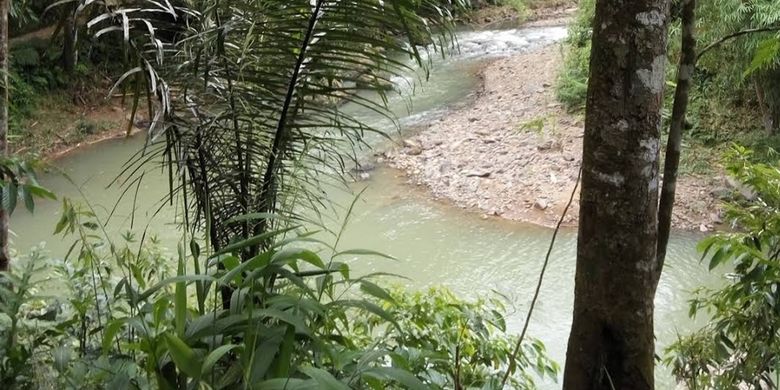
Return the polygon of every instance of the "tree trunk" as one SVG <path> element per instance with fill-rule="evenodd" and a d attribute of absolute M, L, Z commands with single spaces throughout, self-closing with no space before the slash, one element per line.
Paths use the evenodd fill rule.
<path fill-rule="evenodd" d="M 780 128 L 780 68 L 777 67 L 760 72 L 761 84 L 763 99 L 767 109 L 765 117 L 765 126 L 769 135 L 777 135 Z"/>
<path fill-rule="evenodd" d="M 662 104 L 665 75 L 667 24 L 669 9 L 669 0 L 599 0 L 596 5 L 587 100 L 583 154 L 583 167 L 573 321 L 564 376 L 564 389 L 654 389 L 654 367 L 653 298 L 658 275 L 656 268 L 659 148 Z"/>
<path fill-rule="evenodd" d="M 685 124 L 691 81 L 695 68 L 696 60 L 695 18 L 696 0 L 683 0 L 682 7 L 682 33 L 681 56 L 678 68 L 677 81 L 673 105 L 669 135 L 666 149 L 663 181 L 659 211 L 659 231 L 657 255 L 657 272 L 661 273 L 665 259 L 671 228 L 671 221 L 676 191 L 676 187 L 681 149 L 682 134 Z"/>
<path fill-rule="evenodd" d="M 7 143 L 8 135 L 8 97 L 9 93 L 8 82 L 8 22 L 9 0 L 0 0 L 0 158 L 6 158 L 8 149 Z M 9 210 L 0 207 L 0 271 L 8 271 L 10 267 L 9 244 Z M 2 192 L 0 192 L 0 205 L 3 203 Z"/>
<path fill-rule="evenodd" d="M 67 12 L 66 19 L 64 24 L 62 61 L 63 69 L 69 74 L 75 71 L 77 60 L 77 50 L 76 46 L 77 38 L 77 33 L 75 11 L 75 5 L 70 9 L 66 9 L 65 12 Z"/>

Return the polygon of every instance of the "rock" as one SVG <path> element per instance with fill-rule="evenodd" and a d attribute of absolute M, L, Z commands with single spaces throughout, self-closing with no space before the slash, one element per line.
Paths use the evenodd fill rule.
<path fill-rule="evenodd" d="M 444 173 L 448 171 L 452 168 L 452 164 L 448 161 L 444 161 L 446 162 L 441 163 L 439 167 L 439 171 L 440 173 Z"/>
<path fill-rule="evenodd" d="M 476 177 L 487 178 L 491 176 L 491 172 L 490 171 L 482 170 L 465 170 L 461 172 L 461 173 L 467 177 Z"/>
<path fill-rule="evenodd" d="M 421 146 L 419 143 L 412 140 L 410 140 L 406 139 L 408 140 L 403 140 L 403 146 L 409 148 L 421 148 Z"/>
<path fill-rule="evenodd" d="M 538 199 L 534 202 L 533 207 L 539 210 L 544 210 L 548 209 L 549 206 L 546 200 L 539 198 L 541 199 Z"/>
<path fill-rule="evenodd" d="M 731 176 L 726 176 L 725 181 L 726 185 L 730 188 L 738 191 L 746 200 L 751 201 L 755 199 L 756 195 L 754 191 L 750 188 L 744 185 Z"/>
<path fill-rule="evenodd" d="M 547 88 L 551 86 L 551 84 L 547 82 L 545 82 L 541 85 L 545 88 Z"/>
<path fill-rule="evenodd" d="M 363 162 L 358 162 L 356 166 L 354 167 L 352 171 L 359 174 L 360 173 L 367 173 L 375 170 L 377 165 L 372 162 L 368 161 L 361 161 Z"/>
<path fill-rule="evenodd" d="M 723 223 L 721 213 L 719 212 L 715 212 L 717 213 L 711 213 L 710 215 L 710 219 L 713 224 L 719 225 Z"/>
<path fill-rule="evenodd" d="M 568 162 L 572 162 L 575 161 L 575 157 L 572 155 L 568 155 L 568 154 L 563 156 L 563 159 Z"/>
<path fill-rule="evenodd" d="M 561 145 L 558 141 L 554 140 L 550 140 L 543 143 L 539 145 L 537 145 L 537 150 L 542 151 L 546 151 L 554 149 L 560 149 Z"/>
<path fill-rule="evenodd" d="M 411 156 L 414 156 L 422 154 L 423 150 L 423 149 L 420 144 L 410 140 L 405 140 L 404 139 L 403 144 L 405 148 L 404 153 Z"/>
<path fill-rule="evenodd" d="M 472 123 L 480 120 L 479 118 L 475 117 L 471 117 L 467 119 L 469 120 L 468 121 Z"/>
<path fill-rule="evenodd" d="M 27 315 L 29 319 L 45 321 L 55 321 L 58 314 L 61 312 L 59 304 L 54 303 L 42 308 L 35 310 L 30 311 Z"/>
<path fill-rule="evenodd" d="M 367 172 L 361 172 L 357 175 L 357 179 L 360 181 L 366 181 L 370 179 L 371 178 L 371 174 Z"/>
<path fill-rule="evenodd" d="M 709 232 L 710 231 L 708 227 L 704 224 L 701 224 L 699 227 L 699 231 L 703 233 Z"/>
<path fill-rule="evenodd" d="M 710 195 L 720 200 L 727 200 L 731 198 L 732 193 L 729 189 L 722 187 L 716 187 L 710 191 Z"/>

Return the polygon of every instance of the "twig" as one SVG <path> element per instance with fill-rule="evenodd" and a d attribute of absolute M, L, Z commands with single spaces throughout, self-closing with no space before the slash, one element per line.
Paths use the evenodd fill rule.
<path fill-rule="evenodd" d="M 530 322 L 531 316 L 534 310 L 537 301 L 539 297 L 542 284 L 554 245 L 559 231 L 567 214 L 569 209 L 572 204 L 581 180 L 583 168 L 580 166 L 576 182 L 571 194 L 570 198 L 557 223 L 551 239 L 539 277 L 535 291 L 528 311 L 522 331 L 511 356 L 509 366 L 503 377 L 500 388 L 504 388 L 510 374 L 510 369 L 515 363 Z"/>
<path fill-rule="evenodd" d="M 706 53 L 712 49 L 718 46 L 728 40 L 744 35 L 755 33 L 776 31 L 780 30 L 780 26 L 774 26 L 772 27 L 767 27 L 748 29 L 739 31 L 725 36 L 711 43 L 702 49 L 698 54 L 696 58 L 696 62 Z"/>

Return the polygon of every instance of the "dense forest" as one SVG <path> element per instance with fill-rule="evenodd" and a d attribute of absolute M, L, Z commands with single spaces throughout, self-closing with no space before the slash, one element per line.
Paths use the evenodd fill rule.
<path fill-rule="evenodd" d="M 775 389 L 780 387 L 780 154 L 780 3 L 776 0 L 579 0 L 110 0 L 0 0 L 0 387 L 4 389 L 507 389 Z"/>

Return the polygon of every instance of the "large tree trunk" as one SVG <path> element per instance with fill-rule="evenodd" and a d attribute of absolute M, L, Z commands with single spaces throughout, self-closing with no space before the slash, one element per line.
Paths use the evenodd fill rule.
<path fill-rule="evenodd" d="M 0 0 L 0 158 L 4 158 L 7 156 L 8 110 L 8 40 L 8 20 L 9 0 Z M 0 271 L 8 271 L 10 267 L 9 246 L 9 210 L 0 207 Z M 0 205 L 3 203 L 2 192 L 0 192 Z"/>
<path fill-rule="evenodd" d="M 586 111 L 574 312 L 564 375 L 564 389 L 654 389 L 654 366 L 653 299 L 658 275 L 656 261 L 658 193 L 658 163 L 662 104 L 665 76 L 667 23 L 669 10 L 669 0 L 599 0 L 596 6 Z"/>

